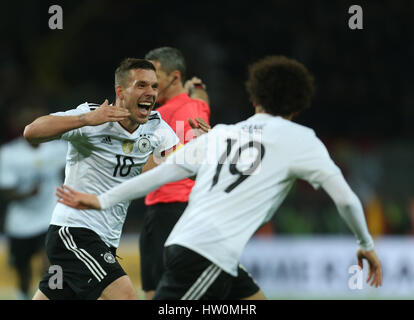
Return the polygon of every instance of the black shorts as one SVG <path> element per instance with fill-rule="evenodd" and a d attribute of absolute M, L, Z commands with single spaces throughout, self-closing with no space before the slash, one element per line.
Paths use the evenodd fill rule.
<path fill-rule="evenodd" d="M 18 269 L 22 269 L 30 267 L 30 263 L 32 256 L 39 252 L 45 248 L 45 242 L 46 232 L 45 232 L 38 235 L 26 238 L 8 237 L 9 245 L 9 263 L 14 267 Z"/>
<path fill-rule="evenodd" d="M 50 299 L 55 300 L 68 300 L 95 299 L 99 298 L 102 292 L 107 286 L 120 277 L 126 274 L 116 259 L 116 248 L 107 246 L 96 233 L 87 228 L 69 227 L 50 225 L 46 238 L 46 252 L 50 262 L 51 266 L 44 275 L 39 285 L 39 290 Z M 61 268 L 62 274 L 61 280 L 62 288 L 57 287 L 58 282 L 57 277 L 58 273 L 53 265 Z M 49 280 L 53 285 L 49 285 Z"/>
<path fill-rule="evenodd" d="M 145 291 L 155 290 L 161 278 L 164 271 L 163 254 L 164 244 L 172 229 L 183 213 L 187 205 L 186 201 L 185 203 L 162 203 L 154 205 L 148 207 L 147 210 L 139 240 L 140 254 L 141 275 L 142 289 Z"/>
<path fill-rule="evenodd" d="M 164 257 L 166 265 L 166 269 L 154 295 L 154 300 L 238 300 L 251 296 L 261 290 L 248 272 L 239 264 L 237 277 L 232 276 L 207 259 L 193 251 L 184 247 L 177 245 L 172 245 L 165 248 Z"/>

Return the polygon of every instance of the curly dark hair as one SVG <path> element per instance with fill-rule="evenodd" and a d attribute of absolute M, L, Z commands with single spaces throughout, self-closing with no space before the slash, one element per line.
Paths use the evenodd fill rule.
<path fill-rule="evenodd" d="M 314 79 L 305 66 L 294 59 L 290 59 L 284 56 L 268 56 L 250 65 L 248 69 L 249 75 L 248 79 L 245 84 L 251 100 L 264 108 L 265 111 L 274 115 L 286 116 L 300 112 L 310 106 L 311 100 L 314 94 L 315 89 L 314 84 Z"/>
<path fill-rule="evenodd" d="M 153 70 L 155 72 L 156 70 L 153 64 L 149 61 L 145 59 L 127 58 L 120 63 L 115 72 L 115 86 L 120 85 L 124 86 L 126 85 L 127 79 L 129 76 L 129 71 L 135 69 Z"/>

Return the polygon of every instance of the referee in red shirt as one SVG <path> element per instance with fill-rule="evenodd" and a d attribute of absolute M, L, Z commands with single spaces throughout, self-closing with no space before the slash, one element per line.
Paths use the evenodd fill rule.
<path fill-rule="evenodd" d="M 208 96 L 200 80 L 195 78 L 188 82 L 191 86 L 189 94 L 184 86 L 186 66 L 182 53 L 177 49 L 169 47 L 162 47 L 149 51 L 145 57 L 155 65 L 159 86 L 158 102 L 161 106 L 156 109 L 160 113 L 163 120 L 167 122 L 176 133 L 182 145 L 194 138 L 192 128 L 189 123 L 189 119 L 196 121 L 200 127 L 209 127 L 210 109 L 208 103 Z M 189 179 L 186 179 L 167 184 L 148 194 L 145 199 L 147 211 L 140 237 L 141 278 L 143 291 L 145 291 L 147 299 L 151 299 L 160 280 L 164 269 L 163 264 L 163 246 L 172 229 L 186 208 L 188 200 L 194 181 Z M 144 171 L 156 165 L 151 163 L 152 157 L 142 171 Z M 200 118 L 206 123 L 200 122 Z"/>

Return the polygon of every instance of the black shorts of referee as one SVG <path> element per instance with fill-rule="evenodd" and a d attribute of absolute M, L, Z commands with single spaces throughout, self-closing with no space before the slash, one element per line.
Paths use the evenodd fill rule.
<path fill-rule="evenodd" d="M 164 265 L 163 256 L 164 244 L 171 231 L 181 216 L 187 206 L 187 202 L 180 203 L 176 202 L 174 203 L 161 203 L 149 206 L 147 208 L 146 214 L 139 240 L 140 254 L 142 291 L 150 291 L 155 290 L 161 278 L 164 271 Z"/>
<path fill-rule="evenodd" d="M 105 288 L 114 281 L 122 276 L 126 275 L 116 258 L 116 248 L 107 246 L 95 232 L 89 229 L 85 228 L 50 225 L 46 238 L 46 252 L 50 262 L 51 266 L 45 273 L 39 285 L 39 289 L 45 296 L 51 300 L 94 300 L 98 299 Z"/>
<path fill-rule="evenodd" d="M 259 292 L 260 288 L 243 266 L 239 264 L 237 278 L 224 271 L 218 266 L 199 254 L 187 248 L 177 245 L 170 245 L 164 249 L 165 271 L 154 295 L 154 300 L 239 300 L 250 297 Z"/>

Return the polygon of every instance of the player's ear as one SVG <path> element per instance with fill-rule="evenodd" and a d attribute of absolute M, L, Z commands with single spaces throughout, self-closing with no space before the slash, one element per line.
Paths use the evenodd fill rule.
<path fill-rule="evenodd" d="M 177 70 L 175 70 L 171 72 L 171 77 L 172 75 L 171 81 L 174 83 L 172 84 L 181 83 L 181 73 Z"/>
<path fill-rule="evenodd" d="M 124 98 L 124 96 L 123 87 L 121 85 L 117 85 L 115 88 L 116 96 L 121 100 L 125 99 Z"/>

